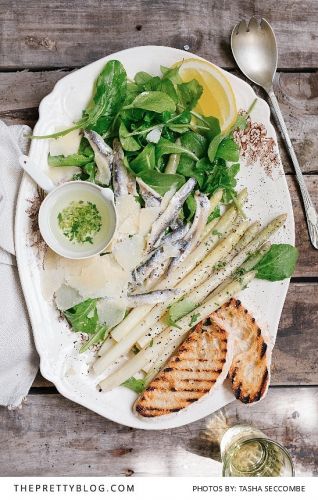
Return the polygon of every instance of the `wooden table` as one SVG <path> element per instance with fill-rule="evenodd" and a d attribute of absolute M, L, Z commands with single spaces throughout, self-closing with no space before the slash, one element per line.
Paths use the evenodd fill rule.
<path fill-rule="evenodd" d="M 301 204 L 291 165 L 281 144 L 281 153 L 294 207 L 297 245 L 301 253 L 295 276 L 292 280 L 282 316 L 273 359 L 272 382 L 267 399 L 256 406 L 250 407 L 234 402 L 215 415 L 178 429 L 157 432 L 136 430 L 115 424 L 63 398 L 52 385 L 38 376 L 22 409 L 10 412 L 2 407 L 0 433 L 3 453 L 0 458 L 0 475 L 216 475 L 220 473 L 217 438 L 223 427 L 238 422 L 250 422 L 287 447 L 294 458 L 297 475 L 318 475 L 318 469 L 318 367 L 316 354 L 318 313 L 318 255 L 309 242 Z M 266 0 L 242 0 L 229 2 L 202 0 L 159 0 L 111 1 L 83 0 L 71 2 L 60 0 L 43 1 L 39 0 L 17 1 L 1 0 L 0 117 L 9 124 L 27 123 L 33 126 L 37 119 L 39 102 L 51 90 L 55 82 L 71 71 L 110 53 L 129 47 L 149 44 L 166 45 L 189 50 L 231 71 L 236 71 L 229 47 L 229 32 L 237 21 L 255 14 L 264 16 L 272 23 L 277 35 L 280 57 L 275 89 L 311 193 L 318 207 L 318 45 L 317 40 L 318 2 L 314 0 Z"/>

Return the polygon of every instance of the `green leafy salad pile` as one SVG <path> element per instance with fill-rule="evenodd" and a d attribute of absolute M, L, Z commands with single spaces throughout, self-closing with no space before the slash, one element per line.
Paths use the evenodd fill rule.
<path fill-rule="evenodd" d="M 145 72 L 136 73 L 134 81 L 128 80 L 124 67 L 119 61 L 114 60 L 107 63 L 96 80 L 92 98 L 79 121 L 72 128 L 44 137 L 49 138 L 57 138 L 77 129 L 85 129 L 97 131 L 111 147 L 114 138 L 118 137 L 125 154 L 125 164 L 128 169 L 161 195 L 174 186 L 180 188 L 189 177 L 196 178 L 198 190 L 211 196 L 219 188 L 223 189 L 223 202 L 227 203 L 236 199 L 236 176 L 239 170 L 239 148 L 232 136 L 235 129 L 245 129 L 247 116 L 238 115 L 235 125 L 225 133 L 221 132 L 219 120 L 212 116 L 204 116 L 198 113 L 194 109 L 203 92 L 202 86 L 195 80 L 183 83 L 179 75 L 179 66 L 171 68 L 161 67 L 162 76 L 153 76 Z M 86 138 L 82 137 L 78 154 L 54 156 L 49 155 L 48 162 L 51 167 L 76 166 L 81 168 L 81 173 L 74 178 L 95 182 L 96 168 L 93 151 Z M 187 199 L 186 209 L 190 218 L 195 208 L 193 196 Z"/>

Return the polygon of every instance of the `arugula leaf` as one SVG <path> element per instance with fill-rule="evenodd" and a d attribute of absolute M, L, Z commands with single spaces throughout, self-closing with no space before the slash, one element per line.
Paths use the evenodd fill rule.
<path fill-rule="evenodd" d="M 193 220 L 192 219 L 195 213 L 197 207 L 195 199 L 192 193 L 187 198 L 183 207 L 184 214 L 186 222 L 187 221 Z"/>
<path fill-rule="evenodd" d="M 155 146 L 152 144 L 148 144 L 130 164 L 129 164 L 131 169 L 134 173 L 139 175 L 140 172 L 154 170 L 156 161 L 155 156 Z"/>
<path fill-rule="evenodd" d="M 240 167 L 239 164 L 234 164 L 230 167 L 226 167 L 224 160 L 221 159 L 213 163 L 212 167 L 207 177 L 206 182 L 204 186 L 204 191 L 211 195 L 219 189 L 223 189 L 223 201 L 227 203 L 232 200 L 235 195 L 235 191 L 236 181 L 235 177 L 238 172 Z"/>
<path fill-rule="evenodd" d="M 160 80 L 160 82 L 156 90 L 159 90 L 165 93 L 177 104 L 178 102 L 178 96 L 174 86 L 171 80 L 167 79 L 163 79 L 165 80 Z"/>
<path fill-rule="evenodd" d="M 207 224 L 208 223 L 215 219 L 220 217 L 221 213 L 220 210 L 220 206 L 216 206 L 212 213 L 209 216 L 207 220 Z"/>
<path fill-rule="evenodd" d="M 81 347 L 79 352 L 82 353 L 89 349 L 92 346 L 98 344 L 102 341 L 104 341 L 107 335 L 108 331 L 107 326 L 105 325 L 97 325 L 96 329 L 96 333 L 91 336 Z"/>
<path fill-rule="evenodd" d="M 126 72 L 122 64 L 117 60 L 112 60 L 107 62 L 97 79 L 95 85 L 95 91 L 92 99 L 84 112 L 84 123 L 81 127 L 94 130 L 101 134 L 106 132 L 125 101 L 127 89 L 127 77 Z"/>
<path fill-rule="evenodd" d="M 217 149 L 216 154 L 215 156 L 218 158 L 222 158 L 227 161 L 233 162 L 237 162 L 239 159 L 239 147 L 234 140 L 230 137 L 225 137 L 219 145 Z"/>
<path fill-rule="evenodd" d="M 98 317 L 96 304 L 98 299 L 88 299 L 65 311 L 64 312 L 65 317 L 71 325 L 73 330 L 76 332 L 82 332 L 91 334 L 95 333 L 98 322 Z"/>
<path fill-rule="evenodd" d="M 124 122 L 121 121 L 119 128 L 119 138 L 122 146 L 125 151 L 129 151 L 131 152 L 139 150 L 141 147 L 139 143 L 135 140 L 133 136 L 130 136 L 128 131 L 124 123 Z"/>
<path fill-rule="evenodd" d="M 65 156 L 64 155 L 52 156 L 49 152 L 48 158 L 48 162 L 49 166 L 53 167 L 76 166 L 81 167 L 92 161 L 94 159 L 94 155 L 92 153 L 90 156 L 86 156 L 82 154 L 78 154 L 78 153 Z"/>
<path fill-rule="evenodd" d="M 208 125 L 209 129 L 208 131 L 203 131 L 203 135 L 205 135 L 210 139 L 211 139 L 222 132 L 221 131 L 219 120 L 215 117 L 210 116 L 208 117 L 204 117 L 204 120 L 207 125 Z"/>
<path fill-rule="evenodd" d="M 181 154 L 177 169 L 177 173 L 183 175 L 188 178 L 192 177 L 196 179 L 197 182 L 200 189 L 203 187 L 205 180 L 206 175 L 204 169 L 203 171 L 199 168 L 197 168 L 198 164 L 199 166 L 206 160 L 200 160 L 196 162 L 191 158 Z"/>
<path fill-rule="evenodd" d="M 88 140 L 83 136 L 82 136 L 79 147 L 78 152 L 79 155 L 82 155 L 88 157 L 93 156 L 94 158 L 94 153 L 92 148 Z"/>
<path fill-rule="evenodd" d="M 177 320 L 181 318 L 190 312 L 196 307 L 195 303 L 187 299 L 184 299 L 171 305 L 169 309 L 168 318 L 168 324 L 172 324 L 171 325 L 175 324 Z"/>
<path fill-rule="evenodd" d="M 212 140 L 208 148 L 208 157 L 211 163 L 215 160 L 218 148 L 224 137 L 222 134 L 217 134 Z"/>
<path fill-rule="evenodd" d="M 179 69 L 182 63 L 182 62 L 177 65 L 176 66 L 171 68 L 167 67 L 161 65 L 160 68 L 161 71 L 163 76 L 163 80 L 168 79 L 172 81 L 172 83 L 177 84 L 181 84 L 182 82 L 181 78 L 179 74 Z"/>
<path fill-rule="evenodd" d="M 188 111 L 184 111 L 174 116 L 167 120 L 168 123 L 171 124 L 190 124 L 191 120 L 191 113 Z"/>
<path fill-rule="evenodd" d="M 89 162 L 91 163 L 87 163 L 83 168 L 82 166 L 83 173 L 85 178 L 81 180 L 85 180 L 89 182 L 95 183 L 95 180 L 97 168 L 95 163 L 93 162 Z"/>
<path fill-rule="evenodd" d="M 176 108 L 176 104 L 170 96 L 163 92 L 159 91 L 145 91 L 136 96 L 136 97 L 131 104 L 125 106 L 125 109 L 135 108 L 161 113 L 166 111 L 171 112 L 175 112 Z"/>
<path fill-rule="evenodd" d="M 66 135 L 70 132 L 77 129 L 82 128 L 92 129 L 101 134 L 105 133 L 108 129 L 125 101 L 127 89 L 127 77 L 126 72 L 122 64 L 117 60 L 108 61 L 98 76 L 94 86 L 94 94 L 83 114 L 83 118 L 77 122 L 70 128 L 51 134 L 43 136 L 32 136 L 32 138 L 42 139 L 45 138 L 57 138 Z"/>
<path fill-rule="evenodd" d="M 287 278 L 290 278 L 294 272 L 299 253 L 297 248 L 288 244 L 273 244 L 269 250 L 255 267 L 257 272 L 256 276 L 257 278 L 271 281 L 280 281 Z"/>
<path fill-rule="evenodd" d="M 191 318 L 189 325 L 189 327 L 191 327 L 195 324 L 199 317 L 199 315 L 200 314 L 196 313 L 192 315 Z"/>
<path fill-rule="evenodd" d="M 172 142 L 162 137 L 161 138 L 156 147 L 156 157 L 157 159 L 163 155 L 166 154 L 185 154 L 197 161 L 199 159 L 198 158 L 193 152 L 186 148 L 181 145 Z"/>
<path fill-rule="evenodd" d="M 174 174 L 167 174 L 159 172 L 155 170 L 151 171 L 152 170 L 145 170 L 138 173 L 138 177 L 140 177 L 143 181 L 157 192 L 162 196 L 174 186 L 178 189 L 185 183 L 185 179 L 182 175 Z"/>
<path fill-rule="evenodd" d="M 199 159 L 203 157 L 206 151 L 207 147 L 207 139 L 203 136 L 195 132 L 191 131 L 190 131 L 186 133 L 181 137 L 181 145 L 192 152 Z"/>
<path fill-rule="evenodd" d="M 124 382 L 121 385 L 130 389 L 139 394 L 143 392 L 146 386 L 146 382 L 145 379 L 136 379 L 135 377 L 131 377 Z"/>
<path fill-rule="evenodd" d="M 177 91 L 179 99 L 179 104 L 184 108 L 190 110 L 195 107 L 203 92 L 203 87 L 199 84 L 197 80 L 194 79 L 190 81 L 183 83 L 177 85 Z"/>
<path fill-rule="evenodd" d="M 137 85 L 142 85 L 146 83 L 154 77 L 147 72 L 141 71 L 135 74 L 134 80 Z"/>

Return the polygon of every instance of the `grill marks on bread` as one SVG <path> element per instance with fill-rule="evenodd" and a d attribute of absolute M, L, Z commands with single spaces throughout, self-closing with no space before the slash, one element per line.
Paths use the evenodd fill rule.
<path fill-rule="evenodd" d="M 254 319 L 242 305 L 240 301 L 232 298 L 228 303 L 224 305 L 211 315 L 213 319 L 220 327 L 225 329 L 229 335 L 233 335 L 233 347 L 234 351 L 232 363 L 229 372 L 229 377 L 235 397 L 244 403 L 253 403 L 258 401 L 266 394 L 269 384 L 270 354 L 268 346 L 263 337 L 261 330 Z"/>
<path fill-rule="evenodd" d="M 225 376 L 225 370 L 228 351 L 228 343 L 227 332 L 208 318 L 191 330 L 187 339 L 182 343 L 163 369 L 152 381 L 148 387 L 135 403 L 135 412 L 144 417 L 156 417 L 171 414 L 180 410 L 199 400 L 215 386 L 217 380 Z"/>

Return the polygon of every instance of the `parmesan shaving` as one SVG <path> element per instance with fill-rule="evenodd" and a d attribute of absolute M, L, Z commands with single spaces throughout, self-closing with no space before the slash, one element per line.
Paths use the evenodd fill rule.
<path fill-rule="evenodd" d="M 97 302 L 97 310 L 99 322 L 107 325 L 107 328 L 111 328 L 115 326 L 120 323 L 123 319 L 125 315 L 126 309 L 126 305 L 124 300 L 118 300 L 114 301 L 106 299 L 102 299 Z"/>
<path fill-rule="evenodd" d="M 138 233 L 139 227 L 139 222 L 140 206 L 133 195 L 122 195 L 117 198 L 116 203 L 116 207 L 118 223 L 118 227 L 117 232 L 123 234 L 134 234 Z"/>
<path fill-rule="evenodd" d="M 160 208 L 158 207 L 145 207 L 147 208 L 142 208 L 140 209 L 139 220 L 139 233 L 141 236 L 145 236 L 149 233 L 153 223 L 158 217 L 160 212 Z"/>
<path fill-rule="evenodd" d="M 82 302 L 84 298 L 75 289 L 65 285 L 63 285 L 56 291 L 55 298 L 55 302 L 57 307 L 62 311 L 69 309 Z"/>
<path fill-rule="evenodd" d="M 117 242 L 113 247 L 113 255 L 122 268 L 126 271 L 130 272 L 141 262 L 143 257 L 144 239 L 142 236 L 136 235 L 132 235 L 131 237 L 125 238 Z"/>

